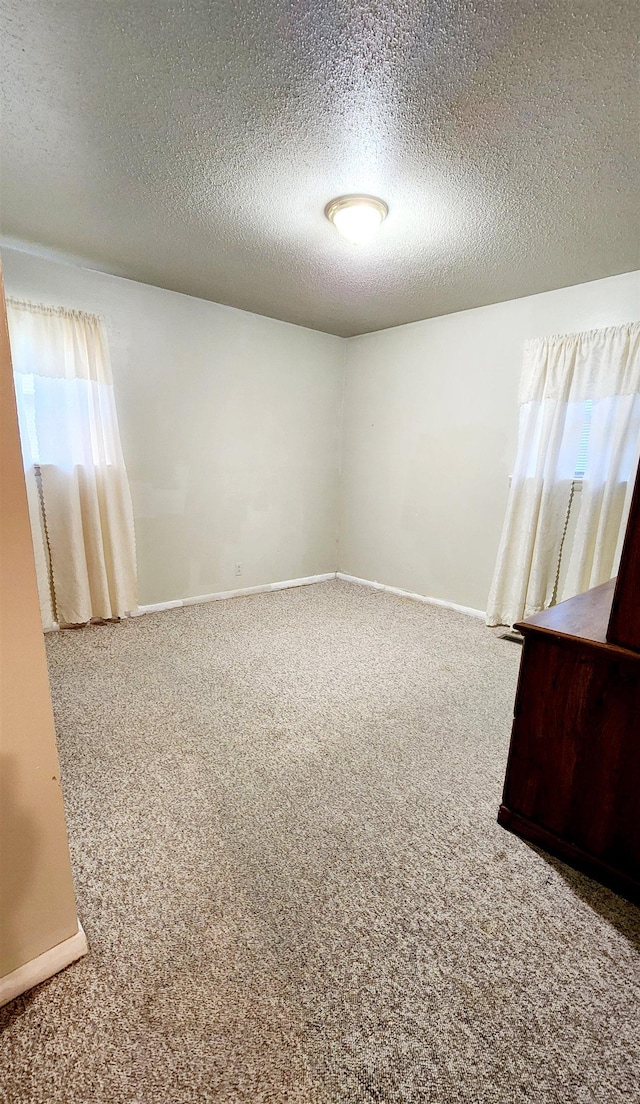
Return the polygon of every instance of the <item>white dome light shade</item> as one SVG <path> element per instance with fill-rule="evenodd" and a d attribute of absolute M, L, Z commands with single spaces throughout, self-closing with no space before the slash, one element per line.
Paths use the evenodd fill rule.
<path fill-rule="evenodd" d="M 360 245 L 367 243 L 378 229 L 388 213 L 388 207 L 381 199 L 366 195 L 345 195 L 332 200 L 325 209 L 326 216 L 335 226 L 339 233 L 351 242 Z"/>

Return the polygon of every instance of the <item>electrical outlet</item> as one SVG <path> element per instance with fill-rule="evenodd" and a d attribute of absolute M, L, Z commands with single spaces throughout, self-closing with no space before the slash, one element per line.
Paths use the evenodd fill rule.
<path fill-rule="evenodd" d="M 235 576 L 242 576 L 243 572 L 243 566 L 241 562 L 236 562 L 235 567 Z"/>

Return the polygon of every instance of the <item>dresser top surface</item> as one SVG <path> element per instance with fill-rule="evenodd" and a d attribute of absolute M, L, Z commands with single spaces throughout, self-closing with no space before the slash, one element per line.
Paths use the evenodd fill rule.
<path fill-rule="evenodd" d="M 565 637 L 621 654 L 628 658 L 640 660 L 640 653 L 608 642 L 607 632 L 616 579 L 613 579 L 603 584 L 531 617 L 515 626 L 524 636 L 542 634 L 557 637 Z"/>
<path fill-rule="evenodd" d="M 615 585 L 615 578 L 604 584 L 563 602 L 529 618 L 517 625 L 518 629 L 525 634 L 530 630 L 541 629 L 606 644 L 606 635 Z"/>

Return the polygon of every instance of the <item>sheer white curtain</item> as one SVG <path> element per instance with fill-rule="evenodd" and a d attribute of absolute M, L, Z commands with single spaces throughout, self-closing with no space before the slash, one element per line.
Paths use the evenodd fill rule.
<path fill-rule="evenodd" d="M 518 451 L 512 479 L 506 515 L 488 605 L 488 625 L 510 624 L 548 607 L 555 598 L 560 555 L 585 424 L 585 403 L 590 402 L 589 436 L 579 515 L 562 599 L 612 578 L 617 568 L 640 449 L 640 322 L 626 325 L 527 342 L 521 380 Z"/>
<path fill-rule="evenodd" d="M 80 624 L 90 620 L 121 617 L 137 608 L 136 558 L 131 497 L 120 443 L 105 326 L 98 316 L 10 300 L 7 304 L 20 427 L 38 571 L 43 623 Z"/>

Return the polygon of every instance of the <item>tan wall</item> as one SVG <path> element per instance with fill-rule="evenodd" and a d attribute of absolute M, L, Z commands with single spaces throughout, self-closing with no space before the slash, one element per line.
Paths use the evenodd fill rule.
<path fill-rule="evenodd" d="M 0 979 L 76 933 L 77 923 L 48 678 L 20 448 L 4 299 L 0 274 Z"/>

